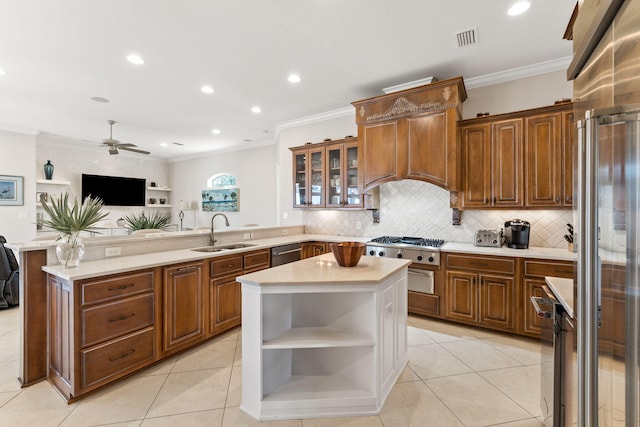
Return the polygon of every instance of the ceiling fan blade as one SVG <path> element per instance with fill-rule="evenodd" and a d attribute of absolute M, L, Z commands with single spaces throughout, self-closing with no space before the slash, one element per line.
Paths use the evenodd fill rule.
<path fill-rule="evenodd" d="M 115 145 L 119 148 L 130 147 L 137 147 L 137 145 L 130 143 L 118 143 Z"/>
<path fill-rule="evenodd" d="M 119 144 L 121 142 L 119 141 L 114 139 L 108 138 L 107 139 L 103 139 L 102 144 L 102 145 L 106 146 L 110 146 Z"/>
<path fill-rule="evenodd" d="M 125 150 L 142 154 L 151 154 L 149 153 L 151 152 L 138 149 L 130 148 L 123 146 L 120 145 L 119 148 L 122 148 L 120 149 Z"/>

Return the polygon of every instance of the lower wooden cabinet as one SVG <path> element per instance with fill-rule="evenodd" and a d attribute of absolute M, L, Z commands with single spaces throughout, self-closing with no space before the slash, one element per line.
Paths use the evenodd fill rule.
<path fill-rule="evenodd" d="M 49 378 L 65 398 L 69 401 L 144 367 L 158 360 L 157 288 L 158 282 L 156 269 L 138 271 L 70 282 L 51 275 L 47 276 L 50 299 L 49 308 Z"/>
<path fill-rule="evenodd" d="M 321 255 L 330 251 L 328 243 L 322 242 L 306 242 L 301 244 L 302 253 L 301 258 L 304 259 L 320 255 Z"/>
<path fill-rule="evenodd" d="M 520 326 L 518 332 L 523 335 L 539 338 L 541 333 L 541 320 L 537 315 L 531 301 L 531 296 L 542 297 L 547 296 L 542 287 L 545 286 L 545 276 L 554 277 L 573 278 L 574 274 L 574 266 L 572 262 L 566 261 L 535 259 L 524 259 L 522 291 L 519 307 Z"/>
<path fill-rule="evenodd" d="M 451 320 L 509 332 L 515 331 L 516 319 L 515 305 L 516 279 L 518 272 L 518 264 L 516 259 L 503 257 L 478 256 L 465 254 L 447 254 L 445 257 L 446 275 L 445 319 Z"/>
<path fill-rule="evenodd" d="M 197 262 L 163 267 L 163 353 L 169 354 L 197 343 L 205 338 L 204 317 L 203 271 L 204 262 Z"/>

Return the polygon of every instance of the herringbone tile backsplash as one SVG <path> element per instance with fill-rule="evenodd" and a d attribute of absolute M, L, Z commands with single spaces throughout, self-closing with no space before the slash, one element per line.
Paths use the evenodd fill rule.
<path fill-rule="evenodd" d="M 334 210 L 304 211 L 305 232 L 310 233 L 374 237 L 385 235 L 396 235 L 441 238 L 447 241 L 472 243 L 475 231 L 482 229 L 500 229 L 506 221 L 517 218 L 529 221 L 531 225 L 530 247 L 542 247 L 565 248 L 567 244 L 563 237 L 566 232 L 566 224 L 572 222 L 572 212 L 567 210 L 470 210 L 462 212 L 461 225 L 456 226 L 452 225 L 452 210 L 449 206 L 449 192 L 431 184 L 412 180 L 403 180 L 380 185 L 380 223 L 374 225 L 371 211 L 342 211 Z M 358 222 L 362 228 L 357 229 Z"/>

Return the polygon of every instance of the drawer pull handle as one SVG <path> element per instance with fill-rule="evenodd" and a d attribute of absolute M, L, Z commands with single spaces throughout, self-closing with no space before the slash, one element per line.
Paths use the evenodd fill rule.
<path fill-rule="evenodd" d="M 117 356 L 113 356 L 109 357 L 109 361 L 114 361 L 125 358 L 134 353 L 135 351 L 135 349 L 130 349 Z"/>
<path fill-rule="evenodd" d="M 192 270 L 196 268 L 196 266 L 185 266 L 187 267 L 182 267 L 177 269 L 177 271 L 181 271 Z"/>
<path fill-rule="evenodd" d="M 122 321 L 135 316 L 135 313 L 130 313 L 132 314 L 124 315 L 120 315 L 119 317 L 111 319 L 109 319 L 110 324 L 111 323 L 119 321 Z"/>
<path fill-rule="evenodd" d="M 135 286 L 133 283 L 129 283 L 131 284 L 127 284 L 113 287 L 108 288 L 110 291 L 123 290 L 127 288 Z"/>

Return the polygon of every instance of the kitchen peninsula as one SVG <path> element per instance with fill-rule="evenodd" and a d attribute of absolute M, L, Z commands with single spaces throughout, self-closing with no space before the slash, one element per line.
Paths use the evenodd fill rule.
<path fill-rule="evenodd" d="M 378 413 L 391 389 L 408 361 L 407 342 L 407 271 L 410 261 L 386 258 L 362 257 L 356 267 L 339 267 L 331 253 L 238 277 L 242 285 L 243 332 L 242 337 L 242 410 L 258 420 L 374 414 Z"/>

